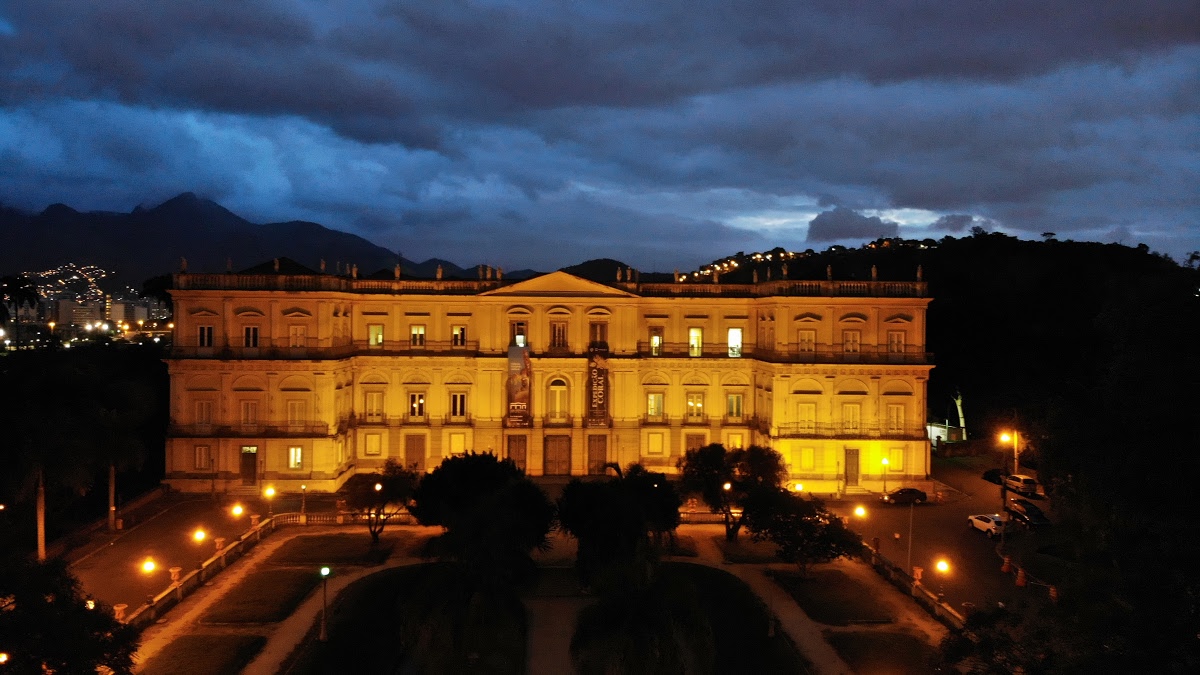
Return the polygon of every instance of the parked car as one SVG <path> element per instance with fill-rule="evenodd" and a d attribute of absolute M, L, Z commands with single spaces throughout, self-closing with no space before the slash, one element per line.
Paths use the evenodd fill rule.
<path fill-rule="evenodd" d="M 1028 500 L 1019 498 L 1013 498 L 1006 509 L 1011 521 L 1028 529 L 1033 530 L 1040 529 L 1052 524 L 1039 507 Z"/>
<path fill-rule="evenodd" d="M 984 472 L 981 477 L 986 481 L 993 483 L 997 485 L 1001 485 L 1004 477 L 1003 470 L 998 468 L 992 468 L 994 469 L 989 469 Z"/>
<path fill-rule="evenodd" d="M 1007 519 L 1001 514 L 986 514 L 972 515 L 968 516 L 968 527 L 982 531 L 990 538 L 997 536 L 1007 527 Z"/>
<path fill-rule="evenodd" d="M 884 494 L 880 498 L 881 502 L 889 504 L 919 504 L 927 502 L 927 494 L 919 489 L 918 488 L 900 488 Z"/>
<path fill-rule="evenodd" d="M 1019 474 L 1008 475 L 1004 480 L 1004 485 L 1007 489 L 1012 490 L 1021 494 L 1033 495 L 1037 494 L 1037 481 L 1030 476 Z"/>

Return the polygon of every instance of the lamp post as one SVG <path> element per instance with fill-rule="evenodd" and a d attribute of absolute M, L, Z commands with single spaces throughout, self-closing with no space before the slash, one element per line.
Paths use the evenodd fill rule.
<path fill-rule="evenodd" d="M 939 585 L 938 590 L 938 598 L 939 602 L 944 602 L 944 582 L 951 569 L 949 563 L 944 559 L 939 559 L 935 564 L 935 569 L 938 574 Z"/>
<path fill-rule="evenodd" d="M 327 581 L 331 571 L 329 566 L 322 566 L 319 571 L 322 581 L 323 593 L 323 605 L 322 609 L 318 640 L 322 642 L 326 642 L 328 638 L 327 631 Z"/>
<path fill-rule="evenodd" d="M 273 505 L 272 500 L 276 493 L 274 487 L 268 486 L 264 491 L 264 495 L 266 499 L 268 507 L 268 516 L 269 518 L 273 516 Z"/>
<path fill-rule="evenodd" d="M 301 513 L 302 515 L 306 514 L 306 491 L 307 487 L 305 483 L 301 485 L 302 494 L 302 498 Z"/>
<path fill-rule="evenodd" d="M 910 500 L 910 512 L 907 545 L 907 558 L 906 569 L 911 570 L 912 547 L 913 531 L 913 513 L 915 502 L 915 500 Z"/>
<path fill-rule="evenodd" d="M 889 461 L 887 457 L 882 458 L 883 474 L 883 490 L 884 494 L 887 494 L 887 482 L 886 484 Z"/>
<path fill-rule="evenodd" d="M 1013 445 L 1013 474 L 1019 473 L 1019 433 L 1014 429 L 1012 433 L 1002 433 L 1000 437 L 1001 441 L 1005 442 L 1012 441 Z"/>

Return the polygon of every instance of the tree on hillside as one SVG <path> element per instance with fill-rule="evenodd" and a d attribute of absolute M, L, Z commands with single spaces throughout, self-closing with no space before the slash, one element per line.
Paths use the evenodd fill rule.
<path fill-rule="evenodd" d="M 828 512 L 820 500 L 806 498 L 782 489 L 754 491 L 751 495 L 745 508 L 751 516 L 747 527 L 756 541 L 766 540 L 775 544 L 780 560 L 798 565 L 801 576 L 806 576 L 810 564 L 827 561 L 856 554 L 863 548 L 859 535 L 847 529 L 841 518 Z"/>
<path fill-rule="evenodd" d="M 69 573 L 64 562 L 59 559 L 37 564 L 17 555 L 5 555 L 0 561 L 0 648 L 9 660 L 0 666 L 0 672 L 25 673 L 94 673 L 105 667 L 107 672 L 125 674 L 133 672 L 133 657 L 138 645 L 137 630 L 116 620 L 110 607 L 89 601 L 82 596 L 78 582 Z"/>
<path fill-rule="evenodd" d="M 554 522 L 554 508 L 548 497 L 509 459 L 500 460 L 491 454 L 471 453 L 447 457 L 439 466 L 421 479 L 414 493 L 410 510 L 420 524 L 442 526 L 445 531 L 431 542 L 431 550 L 440 557 L 460 563 L 475 584 L 511 589 L 532 578 L 534 567 L 530 553 L 535 549 L 546 549 L 549 545 L 548 535 Z"/>
<path fill-rule="evenodd" d="M 769 448 L 757 446 L 727 450 L 721 444 L 712 444 L 698 449 L 689 450 L 679 462 L 682 476 L 682 486 L 685 492 L 698 493 L 713 512 L 723 514 L 727 541 L 736 541 L 740 530 L 750 516 L 746 506 L 768 502 L 752 499 L 760 491 L 780 490 L 788 474 L 781 454 Z"/>
<path fill-rule="evenodd" d="M 373 545 L 378 543 L 388 521 L 398 515 L 407 511 L 418 479 L 417 474 L 404 468 L 395 458 L 388 458 L 381 472 L 354 475 L 338 490 L 349 510 L 366 516 L 368 528 Z"/>

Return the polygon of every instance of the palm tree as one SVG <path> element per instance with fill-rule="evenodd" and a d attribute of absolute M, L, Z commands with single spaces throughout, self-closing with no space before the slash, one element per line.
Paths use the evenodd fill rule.
<path fill-rule="evenodd" d="M 7 325 L 13 319 L 10 306 L 15 310 L 23 306 L 35 307 L 40 299 L 35 285 L 29 278 L 23 275 L 17 276 L 6 276 L 0 277 L 0 326 Z"/>

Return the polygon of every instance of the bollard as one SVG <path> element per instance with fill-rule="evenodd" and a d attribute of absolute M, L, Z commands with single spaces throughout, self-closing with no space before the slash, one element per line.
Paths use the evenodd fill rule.
<path fill-rule="evenodd" d="M 256 514 L 252 514 L 250 518 L 251 518 L 251 528 L 257 528 L 260 519 L 260 515 Z"/>
<path fill-rule="evenodd" d="M 216 551 L 216 553 L 220 553 L 224 547 L 226 539 L 223 537 L 216 537 L 214 540 Z"/>
<path fill-rule="evenodd" d="M 180 580 L 180 575 L 183 568 L 178 566 L 169 568 L 170 578 L 172 583 L 178 583 Z"/>
<path fill-rule="evenodd" d="M 128 605 L 124 603 L 120 603 L 113 606 L 114 615 L 114 619 L 118 621 L 123 623 L 125 620 L 125 613 L 128 608 Z"/>
<path fill-rule="evenodd" d="M 1003 563 L 1001 569 L 1002 573 L 1009 573 L 1012 571 L 1011 556 L 1006 554 L 1003 559 Z"/>
<path fill-rule="evenodd" d="M 1017 575 L 1015 583 L 1017 587 L 1022 588 L 1026 587 L 1028 582 L 1027 581 L 1026 574 L 1023 568 L 1018 568 Z"/>
<path fill-rule="evenodd" d="M 1052 584 L 1049 588 L 1049 598 L 1053 604 L 1057 604 L 1059 595 L 1058 592 L 1057 587 Z"/>
<path fill-rule="evenodd" d="M 976 606 L 973 602 L 962 602 L 962 613 L 965 617 L 969 617 L 975 612 Z"/>

